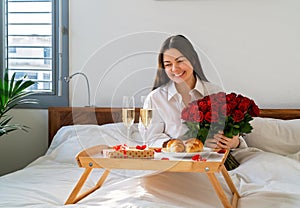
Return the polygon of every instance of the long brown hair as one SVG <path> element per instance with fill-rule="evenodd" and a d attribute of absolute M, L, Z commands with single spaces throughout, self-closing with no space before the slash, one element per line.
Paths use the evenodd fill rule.
<path fill-rule="evenodd" d="M 190 41 L 184 36 L 182 35 L 176 35 L 170 37 L 166 39 L 162 45 L 160 52 L 158 56 L 158 68 L 156 76 L 152 90 L 153 90 L 170 81 L 170 79 L 167 75 L 164 68 L 163 59 L 164 52 L 172 48 L 176 49 L 182 53 L 190 62 L 192 65 L 194 70 L 193 74 L 194 72 L 195 79 L 197 75 L 202 81 L 208 81 L 202 69 L 198 55 Z"/>

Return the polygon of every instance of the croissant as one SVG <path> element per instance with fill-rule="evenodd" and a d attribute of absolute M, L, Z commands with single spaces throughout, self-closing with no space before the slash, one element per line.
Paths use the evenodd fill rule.
<path fill-rule="evenodd" d="M 201 140 L 194 138 L 192 138 L 185 141 L 185 146 L 186 152 L 190 153 L 193 152 L 201 152 L 203 149 L 203 142 L 202 144 Z"/>
<path fill-rule="evenodd" d="M 166 147 L 169 152 L 184 152 L 185 150 L 185 146 L 182 140 L 178 139 L 170 139 L 172 140 L 168 141 L 167 146 L 168 147 Z"/>

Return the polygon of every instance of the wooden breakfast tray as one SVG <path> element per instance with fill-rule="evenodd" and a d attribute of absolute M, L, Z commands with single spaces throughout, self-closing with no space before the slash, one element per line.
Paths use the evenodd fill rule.
<path fill-rule="evenodd" d="M 76 203 L 96 190 L 100 188 L 109 174 L 111 169 L 145 170 L 169 171 L 172 172 L 201 172 L 206 173 L 224 207 L 229 208 L 236 208 L 240 196 L 227 171 L 224 165 L 226 159 L 229 152 L 227 149 L 219 161 L 205 161 L 207 162 L 188 160 L 178 160 L 144 159 L 134 159 L 112 158 L 105 158 L 101 157 L 101 151 L 109 146 L 103 145 L 99 145 L 84 150 L 78 153 L 76 157 L 79 167 L 85 168 L 85 170 L 69 196 L 65 204 L 72 204 Z M 94 187 L 79 195 L 80 191 L 88 177 L 94 168 L 101 168 L 105 169 L 102 175 Z M 230 203 L 219 181 L 214 174 L 220 172 L 221 172 L 232 194 L 232 199 Z"/>

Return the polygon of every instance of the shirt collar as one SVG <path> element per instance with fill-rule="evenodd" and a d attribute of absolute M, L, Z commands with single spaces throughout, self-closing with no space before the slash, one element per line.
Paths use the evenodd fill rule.
<path fill-rule="evenodd" d="M 196 76 L 197 80 L 196 78 L 196 84 L 194 90 L 198 91 L 203 97 L 205 95 L 204 90 L 204 84 L 203 83 L 198 76 Z"/>
<path fill-rule="evenodd" d="M 168 85 L 167 83 L 168 96 L 168 100 L 169 100 L 176 95 L 180 94 L 177 91 L 177 90 L 175 86 L 175 83 L 173 81 L 169 81 Z M 190 90 L 193 91 L 198 91 L 202 96 L 204 95 L 204 91 L 203 84 L 198 76 L 196 76 L 196 83 L 194 89 Z"/>
<path fill-rule="evenodd" d="M 169 83 L 167 85 L 168 96 L 168 100 L 169 100 L 176 95 L 180 93 L 177 92 L 176 86 L 175 88 L 175 83 L 173 81 L 169 81 Z"/>

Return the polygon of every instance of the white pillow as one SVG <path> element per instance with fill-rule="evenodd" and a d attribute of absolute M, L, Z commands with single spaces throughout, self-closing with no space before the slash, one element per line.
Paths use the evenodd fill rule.
<path fill-rule="evenodd" d="M 251 122 L 253 129 L 250 134 L 245 135 L 245 140 L 249 147 L 255 147 L 265 151 L 276 153 L 284 156 L 294 154 L 300 151 L 300 119 L 288 120 L 275 119 L 271 118 L 267 118 L 255 117 Z"/>

